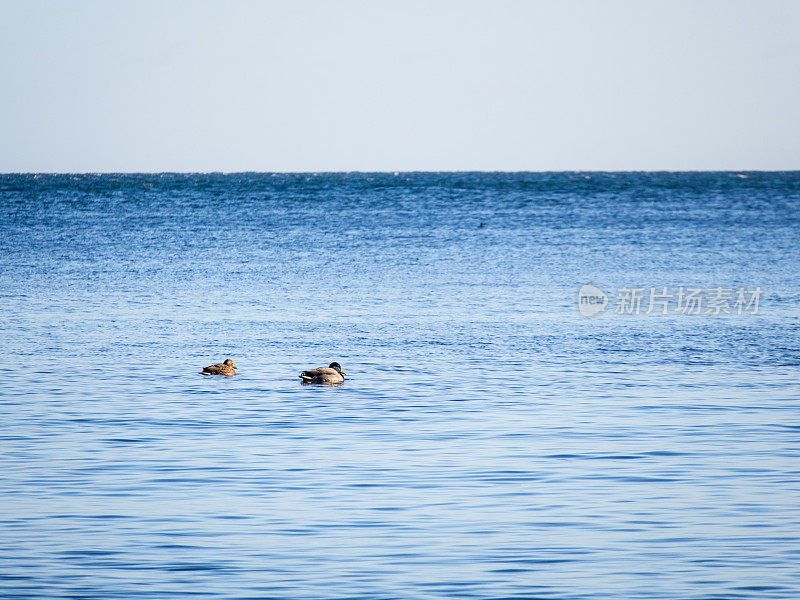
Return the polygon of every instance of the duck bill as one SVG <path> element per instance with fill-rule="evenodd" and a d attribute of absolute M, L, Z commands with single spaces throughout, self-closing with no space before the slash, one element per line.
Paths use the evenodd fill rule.
<path fill-rule="evenodd" d="M 343 375 L 347 375 L 347 373 L 342 370 L 338 371 Z"/>

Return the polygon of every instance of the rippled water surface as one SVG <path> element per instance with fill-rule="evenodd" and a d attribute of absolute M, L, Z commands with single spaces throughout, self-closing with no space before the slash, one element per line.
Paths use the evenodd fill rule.
<path fill-rule="evenodd" d="M 4 598 L 148 598 L 403 599 L 751 599 L 800 597 L 800 173 L 588 174 L 8 175 L 0 176 L 2 250 L 0 344 L 0 595 Z M 758 314 L 684 315 L 613 314 L 623 286 L 763 288 Z M 338 360 L 350 376 L 338 387 L 302 386 L 298 371 Z M 587 282 L 610 292 L 612 303 L 601 317 L 583 318 L 577 311 L 577 290 Z M 240 369 L 234 378 L 202 377 L 198 369 L 230 356 Z"/>

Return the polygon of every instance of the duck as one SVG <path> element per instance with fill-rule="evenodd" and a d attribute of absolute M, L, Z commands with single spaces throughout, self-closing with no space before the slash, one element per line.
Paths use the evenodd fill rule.
<path fill-rule="evenodd" d="M 236 367 L 231 359 L 226 359 L 222 364 L 214 364 L 203 368 L 200 374 L 207 375 L 215 375 L 232 376 L 236 374 Z"/>
<path fill-rule="evenodd" d="M 327 367 L 322 367 L 306 370 L 300 373 L 299 377 L 303 380 L 304 383 L 321 384 L 327 383 L 338 384 L 343 382 L 345 373 L 338 362 L 333 362 Z"/>

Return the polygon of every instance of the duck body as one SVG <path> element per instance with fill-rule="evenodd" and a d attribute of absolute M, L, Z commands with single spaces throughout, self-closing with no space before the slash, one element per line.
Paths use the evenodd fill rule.
<path fill-rule="evenodd" d="M 211 365 L 203 368 L 200 374 L 207 375 L 215 375 L 232 376 L 236 374 L 236 367 L 231 359 L 226 359 L 223 363 Z"/>
<path fill-rule="evenodd" d="M 337 362 L 333 362 L 327 367 L 322 367 L 306 370 L 300 373 L 299 377 L 306 383 L 315 384 L 338 384 L 344 381 L 345 372 L 341 370 L 341 366 Z"/>

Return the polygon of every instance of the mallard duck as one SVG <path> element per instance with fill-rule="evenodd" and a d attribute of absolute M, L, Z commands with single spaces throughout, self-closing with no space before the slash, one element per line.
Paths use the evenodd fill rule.
<path fill-rule="evenodd" d="M 204 368 L 200 373 L 204 375 L 217 375 L 232 376 L 236 374 L 236 367 L 231 359 L 226 359 L 223 363 L 211 365 Z"/>
<path fill-rule="evenodd" d="M 333 362 L 327 367 L 321 367 L 304 371 L 298 376 L 306 383 L 320 384 L 325 383 L 342 383 L 346 374 L 341 368 L 338 362 Z"/>

